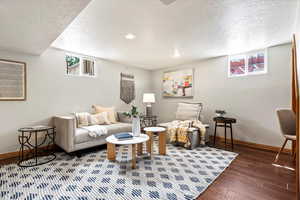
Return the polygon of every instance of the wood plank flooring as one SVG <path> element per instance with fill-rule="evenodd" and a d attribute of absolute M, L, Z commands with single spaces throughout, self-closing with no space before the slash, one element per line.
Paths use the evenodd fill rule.
<path fill-rule="evenodd" d="M 272 163 L 275 157 L 276 153 L 268 151 L 254 149 L 242 146 L 235 145 L 234 151 L 240 154 L 225 171 L 204 193 L 197 198 L 197 200 L 291 200 L 296 199 L 296 178 L 295 171 L 286 168 L 273 166 Z M 295 167 L 290 155 L 286 154 L 281 154 L 277 165 L 293 168 Z M 225 149 L 223 144 L 218 146 L 218 148 Z M 231 150 L 230 145 L 226 150 Z"/>
<path fill-rule="evenodd" d="M 254 149 L 238 145 L 235 145 L 234 151 L 240 154 L 225 171 L 204 193 L 197 198 L 197 200 L 291 200 L 295 199 L 296 192 L 295 187 L 295 171 L 284 168 L 273 166 L 272 163 L 276 153 L 268 151 Z M 282 154 L 278 163 L 280 166 L 295 167 L 291 157 L 287 154 Z M 18 159 L 8 159 L 4 160 L 0 160 L 0 165 L 3 165 L 16 162 Z M 217 148 L 225 149 L 222 144 L 218 144 Z M 229 146 L 226 150 L 230 150 Z"/>

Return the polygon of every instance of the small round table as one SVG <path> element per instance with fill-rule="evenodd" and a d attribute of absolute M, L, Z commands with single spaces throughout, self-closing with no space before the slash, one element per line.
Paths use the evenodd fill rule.
<path fill-rule="evenodd" d="M 21 145 L 19 153 L 19 159 L 18 166 L 23 167 L 31 167 L 41 165 L 49 162 L 54 160 L 56 157 L 54 151 L 51 147 L 55 142 L 55 127 L 45 126 L 32 126 L 34 127 L 30 127 L 20 128 L 18 131 L 21 133 L 18 138 L 19 140 L 20 145 Z M 42 154 L 42 152 L 49 154 L 49 158 L 43 158 L 43 161 L 38 158 L 45 155 Z M 38 135 L 43 135 L 43 137 L 42 141 L 38 144 Z M 34 142 L 32 145 L 31 141 L 32 135 L 34 138 Z M 31 162 L 26 163 L 26 161 L 29 161 L 32 160 Z M 47 146 L 43 146 L 46 142 Z"/>
<path fill-rule="evenodd" d="M 237 122 L 235 118 L 223 117 L 215 117 L 214 116 L 213 121 L 215 121 L 215 125 L 214 140 L 214 146 L 215 144 L 216 137 L 217 127 L 224 127 L 225 141 L 225 147 L 226 149 L 227 141 L 227 134 L 226 129 L 229 128 L 230 128 L 231 134 L 231 146 L 233 150 L 233 137 L 232 124 Z"/>
<path fill-rule="evenodd" d="M 149 140 L 149 136 L 145 134 L 140 134 L 140 136 L 136 137 L 135 136 L 131 139 L 125 140 L 119 140 L 113 135 L 110 136 L 106 138 L 107 146 L 107 156 L 108 160 L 113 161 L 117 160 L 116 159 L 116 154 L 115 145 L 132 145 L 132 169 L 135 169 L 136 167 L 136 147 L 138 144 L 138 153 L 139 155 L 142 154 L 142 143 L 143 143 Z"/>
<path fill-rule="evenodd" d="M 144 128 L 144 130 L 149 137 L 150 138 L 148 142 L 147 143 L 147 151 L 150 155 L 150 158 L 152 155 L 153 137 L 153 133 L 158 133 L 159 137 L 159 154 L 162 155 L 166 155 L 166 128 L 160 127 L 146 127 L 148 128 Z"/>

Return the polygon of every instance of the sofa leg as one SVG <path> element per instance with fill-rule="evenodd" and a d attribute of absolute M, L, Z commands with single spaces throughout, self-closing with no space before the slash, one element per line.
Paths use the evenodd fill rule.
<path fill-rule="evenodd" d="M 82 155 L 80 152 L 67 152 L 65 153 L 71 157 L 75 157 L 79 158 L 83 156 Z"/>
<path fill-rule="evenodd" d="M 82 157 L 82 154 L 79 152 L 75 152 L 75 156 L 78 158 Z"/>

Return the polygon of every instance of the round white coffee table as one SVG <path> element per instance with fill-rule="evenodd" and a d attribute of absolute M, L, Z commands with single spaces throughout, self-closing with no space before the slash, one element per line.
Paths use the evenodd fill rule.
<path fill-rule="evenodd" d="M 140 156 L 142 153 L 143 146 L 141 145 L 145 142 L 149 140 L 149 136 L 145 134 L 140 134 L 140 136 L 136 137 L 131 138 L 133 139 L 123 140 L 119 140 L 113 135 L 110 136 L 106 138 L 107 146 L 107 156 L 108 160 L 113 161 L 117 160 L 116 159 L 116 150 L 115 145 L 132 145 L 132 168 L 135 169 L 136 167 L 136 147 Z M 139 147 L 137 149 L 136 145 L 137 146 Z"/>
<path fill-rule="evenodd" d="M 159 154 L 162 155 L 166 155 L 166 128 L 160 127 L 148 127 L 144 128 L 144 130 L 149 137 L 150 138 L 148 142 L 147 143 L 147 151 L 150 155 L 150 157 L 152 156 L 153 142 L 153 133 L 158 133 L 159 139 Z"/>

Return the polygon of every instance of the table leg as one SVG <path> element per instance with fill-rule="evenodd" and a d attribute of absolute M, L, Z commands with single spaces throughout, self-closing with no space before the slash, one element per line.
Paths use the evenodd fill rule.
<path fill-rule="evenodd" d="M 132 144 L 132 169 L 135 169 L 136 167 L 136 144 Z"/>
<path fill-rule="evenodd" d="M 214 137 L 214 145 L 215 147 L 216 138 L 217 124 L 217 122 L 215 122 L 215 126 Z"/>
<path fill-rule="evenodd" d="M 111 161 L 115 161 L 116 159 L 116 157 L 115 144 L 109 143 L 107 143 L 107 159 Z"/>
<path fill-rule="evenodd" d="M 137 143 L 137 151 L 138 155 L 142 155 L 143 149 L 143 143 L 139 143 L 138 145 Z"/>
<path fill-rule="evenodd" d="M 166 155 L 166 132 L 160 132 L 159 135 L 159 154 L 162 155 Z"/>
<path fill-rule="evenodd" d="M 225 149 L 227 146 L 227 123 L 224 124 L 225 136 Z"/>
<path fill-rule="evenodd" d="M 37 166 L 38 162 L 38 157 L 37 153 L 38 151 L 37 138 L 37 131 L 35 131 L 35 161 L 36 161 L 35 163 Z"/>
<path fill-rule="evenodd" d="M 150 155 L 150 158 L 152 156 L 152 152 L 153 140 L 153 133 L 151 132 L 146 132 L 149 137 L 149 140 L 147 142 L 147 151 Z"/>
<path fill-rule="evenodd" d="M 232 151 L 234 147 L 233 140 L 233 136 L 232 123 L 230 123 L 231 137 L 231 141 Z"/>
<path fill-rule="evenodd" d="M 24 132 L 22 132 L 22 142 L 21 146 L 22 150 L 22 162 L 24 159 Z"/>

